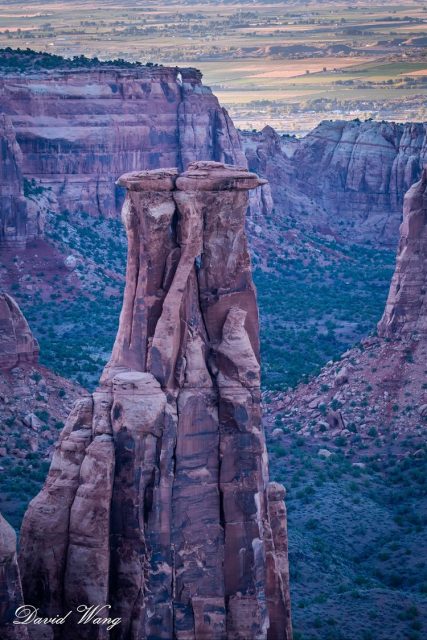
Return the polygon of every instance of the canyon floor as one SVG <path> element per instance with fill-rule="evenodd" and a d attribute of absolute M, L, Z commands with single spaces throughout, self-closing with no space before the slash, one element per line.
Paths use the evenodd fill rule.
<path fill-rule="evenodd" d="M 287 484 L 287 496 L 293 621 L 296 640 L 420 640 L 424 637 L 427 617 L 427 570 L 425 560 L 427 541 L 425 515 L 427 506 L 425 493 L 426 461 L 409 455 L 400 460 L 389 444 L 384 443 L 380 460 L 374 444 L 355 457 L 344 447 L 337 447 L 326 434 L 322 442 L 312 442 L 298 433 L 296 425 L 279 441 L 269 438 L 271 475 Z M 406 452 L 413 451 L 418 446 L 409 437 L 406 442 Z M 328 458 L 318 454 L 322 449 L 333 454 Z"/>
<path fill-rule="evenodd" d="M 387 442 L 357 450 L 326 433 L 320 443 L 300 435 L 298 420 L 286 422 L 287 430 L 279 441 L 271 435 L 279 420 L 271 391 L 287 389 L 317 373 L 325 362 L 335 358 L 375 329 L 385 304 L 395 259 L 395 251 L 341 245 L 314 234 L 303 234 L 290 226 L 279 231 L 268 223 L 262 231 L 251 232 L 254 270 L 260 308 L 264 382 L 266 415 L 272 477 L 286 484 L 289 519 L 292 598 L 296 640 L 390 640 L 403 638 L 421 640 L 426 617 L 427 571 L 422 556 L 426 547 L 425 496 L 426 458 L 400 457 Z M 11 251 L 1 274 L 4 285 L 17 299 L 40 343 L 42 364 L 92 390 L 107 359 L 115 336 L 123 289 L 127 242 L 120 221 L 80 216 L 78 224 L 65 213 L 47 218 L 46 239 L 30 243 L 27 251 Z M 3 458 L 1 480 L 2 510 L 17 528 L 27 503 L 41 486 L 48 464 L 42 453 L 35 453 L 13 465 L 11 458 Z M 279 233 L 278 241 L 292 248 L 288 259 L 278 263 L 271 248 L 271 238 Z M 399 445 L 399 451 L 415 452 L 419 445 L 409 438 Z M 39 414 L 53 430 L 59 421 L 48 412 Z M 328 459 L 318 455 L 322 448 L 334 453 Z M 77 259 L 65 265 L 63 260 L 72 255 Z"/>

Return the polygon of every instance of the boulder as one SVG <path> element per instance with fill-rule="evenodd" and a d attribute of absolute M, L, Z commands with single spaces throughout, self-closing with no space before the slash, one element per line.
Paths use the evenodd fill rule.
<path fill-rule="evenodd" d="M 335 383 L 337 386 L 341 386 L 347 383 L 348 383 L 349 377 L 349 373 L 347 367 L 342 367 L 337 373 L 335 377 Z"/>
<path fill-rule="evenodd" d="M 327 459 L 333 455 L 333 452 L 330 451 L 326 449 L 320 449 L 318 452 L 318 456 L 321 457 L 325 458 Z"/>
<path fill-rule="evenodd" d="M 73 255 L 68 255 L 64 260 L 64 264 L 66 268 L 70 271 L 72 271 L 76 268 L 77 264 L 77 258 Z"/>
<path fill-rule="evenodd" d="M 29 427 L 36 431 L 37 431 L 43 426 L 43 422 L 33 413 L 31 413 L 26 415 L 23 419 L 23 421 L 24 425 Z"/>
<path fill-rule="evenodd" d="M 336 431 L 342 431 L 345 427 L 345 426 L 341 411 L 330 411 L 326 417 L 327 422 L 331 430 Z"/>
<path fill-rule="evenodd" d="M 271 437 L 275 439 L 277 439 L 283 436 L 283 430 L 280 428 L 275 428 L 272 432 Z"/>

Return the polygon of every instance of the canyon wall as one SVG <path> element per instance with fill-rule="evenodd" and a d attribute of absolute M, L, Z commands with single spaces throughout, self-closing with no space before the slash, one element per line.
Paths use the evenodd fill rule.
<path fill-rule="evenodd" d="M 403 215 L 395 269 L 383 315 L 378 325 L 378 335 L 364 338 L 360 345 L 349 350 L 337 361 L 326 365 L 320 373 L 307 384 L 300 385 L 286 395 L 278 393 L 269 407 L 274 406 L 271 415 L 273 429 L 275 412 L 284 410 L 289 419 L 303 424 L 300 433 L 314 439 L 318 438 L 322 447 L 331 439 L 340 438 L 342 447 L 362 443 L 361 451 L 372 448 L 374 442 L 389 443 L 392 435 L 393 446 L 401 448 L 408 457 L 406 437 L 411 437 L 416 457 L 421 455 L 425 444 L 425 426 L 427 418 L 427 391 L 425 383 L 425 365 L 427 357 L 427 309 L 426 305 L 427 251 L 427 168 L 424 168 L 419 181 L 410 188 L 404 198 Z M 381 458 L 388 450 L 388 445 L 375 453 Z"/>
<path fill-rule="evenodd" d="M 54 211 L 86 212 L 107 217 L 118 215 L 123 201 L 123 190 L 115 184 L 117 177 L 127 171 L 175 166 L 182 170 L 193 160 L 214 160 L 250 168 L 271 182 L 250 194 L 251 218 L 259 223 L 272 215 L 277 226 L 290 215 L 301 226 L 339 239 L 393 246 L 397 239 L 404 193 L 419 177 L 423 165 L 427 160 L 426 124 L 407 123 L 324 121 L 302 140 L 278 135 L 270 126 L 257 133 L 237 133 L 228 115 L 208 88 L 201 83 L 201 72 L 191 68 L 143 67 L 129 69 L 111 66 L 88 69 L 60 69 L 36 73 L 6 74 L 0 79 L 0 101 L 3 172 L 0 182 L 1 198 L 1 242 L 25 247 L 25 241 L 43 233 L 43 216 L 34 204 L 34 196 L 41 187 L 52 198 Z M 27 200 L 23 199 L 23 179 L 26 183 Z"/>
<path fill-rule="evenodd" d="M 58 201 L 58 210 L 83 211 L 96 215 L 115 216 L 120 210 L 123 200 L 123 190 L 115 185 L 116 179 L 126 171 L 174 166 L 184 169 L 191 162 L 197 160 L 214 160 L 246 166 L 237 133 L 228 115 L 208 88 L 201 83 L 201 72 L 190 68 L 144 67 L 129 69 L 111 67 L 88 70 L 60 70 L 21 74 L 6 74 L 0 78 L 0 111 L 3 115 L 2 154 L 7 153 L 7 176 L 3 176 L 1 184 L 2 199 L 2 219 L 7 221 L 7 237 L 18 239 L 21 243 L 37 234 L 36 211 L 28 217 L 22 209 L 22 185 L 13 189 L 17 203 L 11 214 L 9 204 L 3 201 L 9 194 L 4 185 L 21 182 L 23 177 L 29 181 L 35 180 L 35 188 L 49 189 Z"/>
<path fill-rule="evenodd" d="M 262 132 L 242 135 L 242 141 L 250 169 L 269 180 L 274 203 L 276 216 L 291 216 L 300 224 L 339 239 L 395 246 L 398 236 L 404 193 L 419 179 L 423 167 L 427 162 L 427 124 L 345 121 L 323 121 L 302 140 L 279 135 L 270 127 L 265 127 Z M 268 206 L 262 214 L 271 215 Z"/>
<path fill-rule="evenodd" d="M 20 496 L 26 494 L 15 473 L 21 474 L 28 481 L 28 475 L 48 453 L 58 436 L 58 426 L 63 423 L 74 401 L 81 393 L 82 387 L 56 374 L 39 363 L 39 345 L 30 328 L 28 323 L 15 299 L 5 293 L 0 292 L 0 467 L 2 477 L 1 506 L 4 514 L 13 526 L 17 526 L 21 518 L 21 509 Z M 0 639 L 4 639 L 0 622 Z M 0 540 L 0 557 L 2 552 L 2 544 Z"/>
<path fill-rule="evenodd" d="M 125 293 L 116 342 L 96 392 L 77 401 L 61 434 L 44 488 L 31 502 L 22 524 L 20 562 L 25 598 L 47 616 L 76 609 L 78 605 L 111 605 L 108 616 L 122 620 L 108 632 L 68 617 L 66 626 L 53 628 L 57 640 L 104 638 L 135 640 L 146 638 L 189 640 L 291 640 L 286 517 L 283 486 L 269 482 L 267 456 L 261 413 L 258 311 L 244 226 L 249 191 L 265 183 L 247 170 L 216 162 L 195 162 L 182 174 L 177 169 L 149 170 L 122 175 L 118 183 L 128 191 L 121 215 L 129 238 Z"/>

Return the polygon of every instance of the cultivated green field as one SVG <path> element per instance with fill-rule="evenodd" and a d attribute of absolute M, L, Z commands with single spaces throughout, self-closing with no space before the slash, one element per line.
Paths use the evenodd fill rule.
<path fill-rule="evenodd" d="M 315 126 L 320 119 L 331 117 L 374 117 L 401 120 L 426 118 L 427 76 L 427 8 L 424 1 L 404 0 L 400 3 L 358 1 L 355 5 L 342 1 L 242 2 L 190 1 L 161 3 L 155 0 L 142 3 L 124 0 L 120 5 L 108 0 L 98 0 L 69 3 L 48 0 L 43 3 L 4 2 L 0 8 L 0 46 L 28 47 L 72 57 L 81 54 L 107 59 L 120 57 L 134 61 L 196 66 L 203 71 L 206 83 L 210 85 L 241 128 L 259 128 L 268 122 L 283 131 L 303 133 Z M 269 103 L 260 109 L 260 99 Z"/>

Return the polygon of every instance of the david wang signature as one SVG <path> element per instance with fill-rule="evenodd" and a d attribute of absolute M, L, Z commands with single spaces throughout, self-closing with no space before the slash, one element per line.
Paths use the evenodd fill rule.
<path fill-rule="evenodd" d="M 102 611 L 111 609 L 111 605 L 78 605 L 76 611 L 81 614 L 77 624 L 84 624 L 105 625 L 108 630 L 112 629 L 121 622 L 121 618 L 113 618 L 107 617 L 108 611 Z M 45 618 L 39 617 L 37 608 L 31 605 L 24 604 L 16 609 L 13 624 L 28 624 L 51 625 L 55 624 L 59 625 L 64 624 L 67 619 L 74 611 L 70 611 L 62 616 L 47 617 Z"/>

